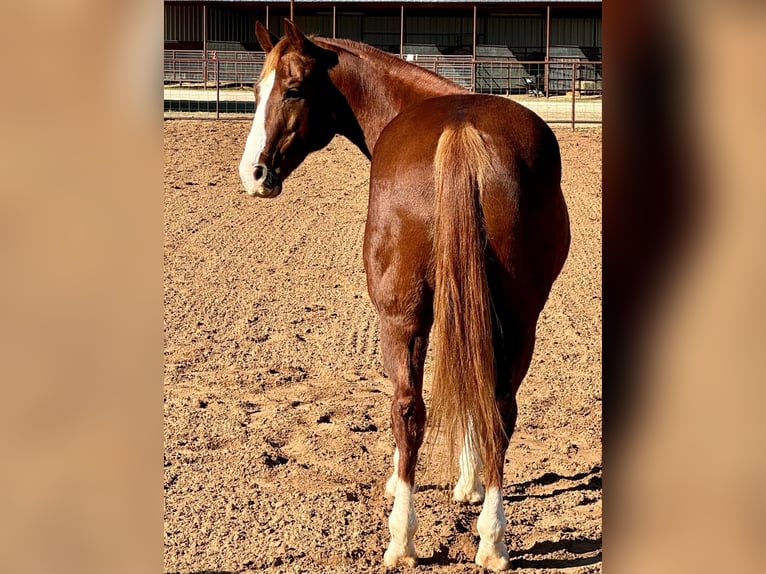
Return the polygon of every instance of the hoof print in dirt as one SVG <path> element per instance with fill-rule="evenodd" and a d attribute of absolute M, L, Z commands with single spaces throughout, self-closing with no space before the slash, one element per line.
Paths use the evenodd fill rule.
<path fill-rule="evenodd" d="M 364 426 L 356 425 L 350 426 L 350 430 L 353 432 L 365 433 L 368 432 L 377 432 L 378 428 L 375 424 L 371 423 Z"/>
<path fill-rule="evenodd" d="M 316 422 L 320 424 L 328 424 L 332 421 L 331 420 L 330 414 L 324 414 L 318 418 Z"/>
<path fill-rule="evenodd" d="M 280 465 L 286 464 L 288 462 L 288 458 L 278 454 L 272 454 L 264 452 L 260 457 L 263 464 L 270 468 Z"/>

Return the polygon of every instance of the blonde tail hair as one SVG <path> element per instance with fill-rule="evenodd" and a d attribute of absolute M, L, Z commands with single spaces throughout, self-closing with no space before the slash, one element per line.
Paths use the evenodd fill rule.
<path fill-rule="evenodd" d="M 434 436 L 442 432 L 449 449 L 450 470 L 454 468 L 455 457 L 466 433 L 470 431 L 487 470 L 491 472 L 495 465 L 486 465 L 497 454 L 503 426 L 495 399 L 495 372 L 491 296 L 487 276 L 485 258 L 486 237 L 481 199 L 487 174 L 492 171 L 492 163 L 480 133 L 472 124 L 445 128 L 438 142 L 434 163 L 436 206 L 434 241 L 435 269 L 434 317 L 434 371 L 430 412 L 430 431 Z M 493 485 L 500 478 L 484 476 L 486 481 Z"/>

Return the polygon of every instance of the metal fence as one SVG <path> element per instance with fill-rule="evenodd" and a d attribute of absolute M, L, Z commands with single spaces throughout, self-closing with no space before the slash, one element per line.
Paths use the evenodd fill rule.
<path fill-rule="evenodd" d="M 415 54 L 407 56 L 407 60 L 449 79 L 474 92 L 507 96 L 530 108 L 549 123 L 568 123 L 572 126 L 602 123 L 602 62 L 577 60 L 539 61 L 498 60 L 460 56 L 429 55 Z M 223 51 L 194 51 L 166 50 L 164 56 L 164 117 L 190 117 L 234 118 L 251 116 L 254 112 L 253 82 L 258 78 L 266 55 L 261 52 Z"/>
<path fill-rule="evenodd" d="M 265 53 L 261 52 L 229 51 L 207 51 L 207 58 L 203 57 L 203 50 L 165 50 L 164 55 L 164 84 L 195 85 L 212 84 L 218 82 L 225 85 L 252 86 L 253 82 L 259 75 L 265 61 Z"/>

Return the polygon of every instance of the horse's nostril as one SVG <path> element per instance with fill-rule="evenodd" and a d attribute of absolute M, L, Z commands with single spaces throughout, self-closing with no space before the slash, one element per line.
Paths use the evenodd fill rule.
<path fill-rule="evenodd" d="M 254 174 L 255 180 L 260 181 L 265 178 L 265 169 L 263 165 L 259 164 L 255 166 Z"/>

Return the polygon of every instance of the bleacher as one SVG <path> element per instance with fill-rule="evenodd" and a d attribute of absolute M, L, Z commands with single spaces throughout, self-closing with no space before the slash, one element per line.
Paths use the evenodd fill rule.
<path fill-rule="evenodd" d="M 436 44 L 403 44 L 403 58 L 407 61 L 428 69 L 468 89 L 471 89 L 471 55 L 446 55 Z"/>
<path fill-rule="evenodd" d="M 552 94 L 566 93 L 572 89 L 572 62 L 581 62 L 590 60 L 580 46 L 551 46 L 550 50 L 549 91 Z M 576 64 L 574 69 L 575 79 L 575 90 L 582 92 L 601 92 L 601 64 L 593 64 Z"/>
<path fill-rule="evenodd" d="M 483 64 L 477 63 L 476 72 L 476 91 L 483 93 L 500 94 L 511 94 L 526 93 L 530 90 L 530 86 L 537 86 L 538 78 L 529 74 L 522 64 L 508 47 L 503 45 L 476 45 L 476 62 L 487 62 Z"/>

